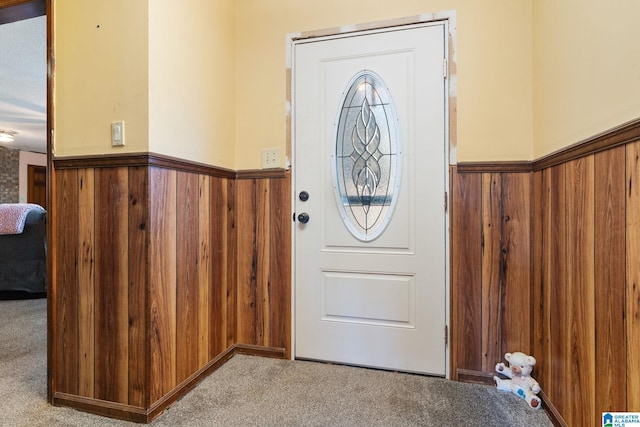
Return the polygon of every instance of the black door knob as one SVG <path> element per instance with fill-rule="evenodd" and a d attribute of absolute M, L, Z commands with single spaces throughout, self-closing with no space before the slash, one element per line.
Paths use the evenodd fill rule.
<path fill-rule="evenodd" d="M 297 218 L 299 222 L 306 224 L 309 220 L 310 218 L 308 213 L 304 212 L 302 213 L 300 213 Z"/>
<path fill-rule="evenodd" d="M 304 191 L 303 191 L 299 193 L 299 199 L 304 202 L 308 200 L 309 199 L 309 195 L 308 192 Z"/>

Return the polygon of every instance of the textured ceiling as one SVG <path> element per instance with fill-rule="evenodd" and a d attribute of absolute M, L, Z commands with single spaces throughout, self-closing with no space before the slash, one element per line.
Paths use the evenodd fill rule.
<path fill-rule="evenodd" d="M 44 153 L 46 152 L 46 131 L 47 105 L 46 92 L 47 88 L 46 37 L 46 16 L 37 17 L 0 25 L 0 130 L 15 132 L 15 141 L 10 143 L 0 143 L 5 147 Z"/>

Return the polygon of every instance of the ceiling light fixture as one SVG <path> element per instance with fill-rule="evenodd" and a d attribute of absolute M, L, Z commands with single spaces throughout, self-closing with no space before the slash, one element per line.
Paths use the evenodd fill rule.
<path fill-rule="evenodd" d="M 6 131 L 4 130 L 0 130 L 0 142 L 6 143 L 7 142 L 13 142 L 15 139 L 14 134 L 15 136 L 15 132 Z"/>

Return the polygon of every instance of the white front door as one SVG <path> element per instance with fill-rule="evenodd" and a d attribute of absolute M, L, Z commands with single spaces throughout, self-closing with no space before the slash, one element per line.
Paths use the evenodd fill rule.
<path fill-rule="evenodd" d="M 445 24 L 432 23 L 412 27 L 298 42 L 294 46 L 294 181 L 296 222 L 295 227 L 295 357 L 406 371 L 445 375 L 445 347 L 447 258 L 445 198 L 447 165 L 446 116 L 446 78 L 443 71 L 446 49 Z"/>

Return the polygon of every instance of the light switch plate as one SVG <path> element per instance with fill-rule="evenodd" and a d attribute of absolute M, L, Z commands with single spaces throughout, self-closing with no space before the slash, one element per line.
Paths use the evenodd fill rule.
<path fill-rule="evenodd" d="M 111 142 L 113 147 L 120 146 L 125 146 L 125 130 L 124 121 L 117 121 L 111 123 Z"/>

